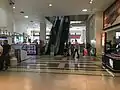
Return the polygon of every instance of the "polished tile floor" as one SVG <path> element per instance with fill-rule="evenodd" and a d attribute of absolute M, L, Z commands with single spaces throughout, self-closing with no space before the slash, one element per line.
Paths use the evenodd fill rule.
<path fill-rule="evenodd" d="M 32 57 L 28 60 L 25 61 L 21 63 L 17 66 L 13 66 L 8 70 L 10 71 L 25 72 L 31 72 L 46 73 L 50 73 L 65 74 L 70 74 L 85 75 L 92 75 L 107 76 L 112 76 L 107 72 L 106 71 L 106 70 L 102 68 L 101 61 L 97 59 L 95 59 L 92 57 L 86 57 L 80 56 L 80 57 L 78 60 L 77 58 L 75 59 L 70 58 L 66 57 L 66 58 L 61 57 L 57 57 L 41 56 L 43 57 L 36 56 L 38 57 L 34 56 Z"/>
<path fill-rule="evenodd" d="M 53 58 L 45 56 L 43 57 L 30 57 L 32 58 L 23 62 L 17 66 L 12 66 L 8 71 L 4 72 L 0 72 L 0 90 L 120 90 L 120 77 L 113 77 L 107 72 L 103 69 L 101 65 L 101 61 L 96 59 L 93 59 L 93 57 L 80 57 L 80 59 L 76 59 L 74 60 L 70 58 Z"/>
<path fill-rule="evenodd" d="M 118 77 L 112 78 L 114 77 L 98 76 L 76 75 L 60 74 L 41 73 L 36 73 L 24 72 L 1 72 L 0 75 L 0 90 L 120 90 L 120 78 Z"/>

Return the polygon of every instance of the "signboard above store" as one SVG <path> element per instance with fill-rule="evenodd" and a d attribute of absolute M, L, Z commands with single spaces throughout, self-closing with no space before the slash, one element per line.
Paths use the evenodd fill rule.
<path fill-rule="evenodd" d="M 120 0 L 116 0 L 109 8 L 104 11 L 103 16 L 103 29 L 105 30 L 116 26 L 120 25 Z"/>
<path fill-rule="evenodd" d="M 73 39 L 80 39 L 81 35 L 70 35 L 70 38 Z"/>

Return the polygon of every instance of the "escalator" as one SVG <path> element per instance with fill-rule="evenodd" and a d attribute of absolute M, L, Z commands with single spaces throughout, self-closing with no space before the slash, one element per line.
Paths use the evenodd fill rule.
<path fill-rule="evenodd" d="M 68 42 L 69 36 L 69 32 L 70 20 L 69 16 L 65 16 L 64 19 L 65 17 L 64 25 L 63 23 L 63 28 L 60 40 L 60 44 L 58 53 L 59 55 L 63 55 L 64 49 L 64 43 L 67 42 Z"/>
<path fill-rule="evenodd" d="M 51 30 L 50 35 L 50 39 L 48 45 L 46 47 L 45 54 L 50 55 L 51 47 L 53 44 L 54 48 L 53 46 L 54 50 L 54 54 L 57 55 L 59 55 L 63 53 L 64 47 L 64 43 L 68 41 L 69 32 L 69 28 L 70 22 L 69 16 L 62 16 L 64 17 L 59 18 L 61 17 L 57 17 L 55 22 Z"/>
<path fill-rule="evenodd" d="M 61 23 L 60 24 L 59 31 L 56 38 L 58 39 L 56 39 L 55 48 L 55 53 L 54 51 L 55 55 L 58 55 L 63 54 L 64 47 L 64 43 L 68 41 L 69 31 L 70 20 L 68 16 L 65 16 L 61 18 Z"/>
<path fill-rule="evenodd" d="M 50 38 L 48 43 L 45 49 L 45 54 L 48 55 L 50 54 L 51 45 L 55 45 L 56 37 L 59 29 L 60 21 L 59 17 L 57 17 L 55 21 L 53 26 L 52 27 L 51 31 L 50 32 Z"/>

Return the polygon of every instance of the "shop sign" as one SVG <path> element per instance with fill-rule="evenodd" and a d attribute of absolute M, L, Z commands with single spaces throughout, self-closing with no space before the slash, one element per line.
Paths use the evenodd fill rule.
<path fill-rule="evenodd" d="M 73 39 L 80 39 L 81 35 L 70 35 L 70 38 Z"/>

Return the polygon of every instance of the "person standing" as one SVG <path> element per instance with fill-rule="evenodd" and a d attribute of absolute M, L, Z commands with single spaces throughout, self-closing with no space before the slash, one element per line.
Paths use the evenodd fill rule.
<path fill-rule="evenodd" d="M 64 44 L 64 56 L 67 56 L 67 49 L 68 47 L 66 41 Z"/>
<path fill-rule="evenodd" d="M 71 55 L 73 59 L 74 57 L 74 46 L 75 45 L 71 44 Z"/>
<path fill-rule="evenodd" d="M 3 70 L 4 63 L 3 65 L 4 62 L 3 59 L 3 48 L 0 44 L 0 71 Z"/>
<path fill-rule="evenodd" d="M 4 43 L 2 47 L 3 47 L 3 54 L 5 65 L 5 70 L 7 70 L 10 65 L 10 58 L 9 53 L 11 49 L 11 47 L 8 43 L 8 40 L 4 40 Z"/>
<path fill-rule="evenodd" d="M 90 55 L 91 46 L 88 42 L 86 47 L 88 54 L 89 57 Z"/>
<path fill-rule="evenodd" d="M 76 52 L 77 54 L 77 58 L 79 58 L 79 42 L 78 44 L 77 40 L 75 40 L 75 44 L 74 48 L 75 46 L 74 57 L 75 57 Z"/>
<path fill-rule="evenodd" d="M 68 42 L 68 56 L 72 55 L 71 54 L 71 42 Z"/>

